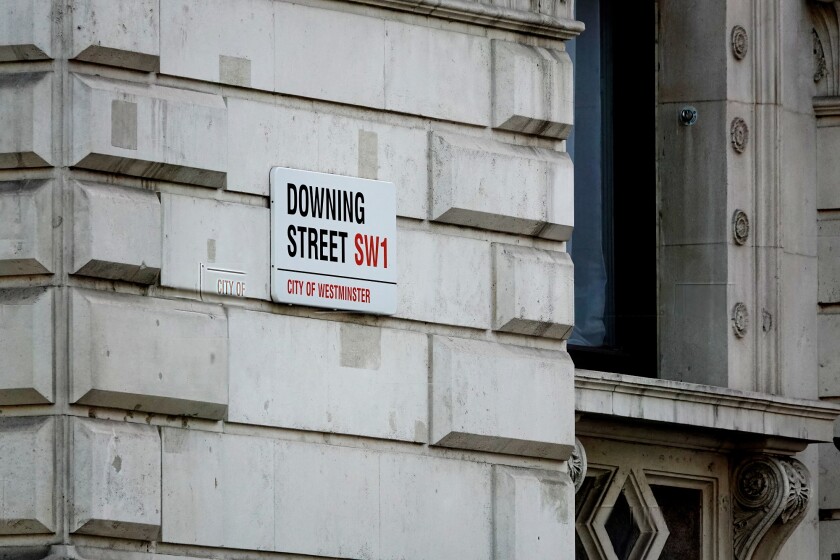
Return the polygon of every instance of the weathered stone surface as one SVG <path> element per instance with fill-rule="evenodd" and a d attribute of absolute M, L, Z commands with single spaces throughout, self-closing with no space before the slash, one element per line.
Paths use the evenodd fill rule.
<path fill-rule="evenodd" d="M 167 300 L 74 289 L 71 296 L 70 323 L 70 352 L 71 402 L 82 404 L 176 415 L 191 415 L 212 418 L 223 418 L 227 408 L 228 367 L 227 350 L 227 320 L 222 307 L 181 300 Z"/>
<path fill-rule="evenodd" d="M 73 461 L 72 465 L 73 501 L 71 532 L 146 540 L 158 540 L 161 520 L 161 443 L 157 427 L 121 422 L 75 418 L 73 422 Z"/>
<path fill-rule="evenodd" d="M 53 269 L 53 202 L 52 181 L 25 180 L 23 181 L 0 182 L 0 276 L 39 274 L 50 273 Z"/>
<path fill-rule="evenodd" d="M 52 79 L 50 73 L 30 73 L 26 74 L 0 74 L 0 169 L 38 167 L 50 166 L 52 159 Z"/>
<path fill-rule="evenodd" d="M 130 2 L 116 2 L 112 0 L 74 0 L 72 8 L 68 13 L 72 15 L 72 47 L 70 57 L 90 62 L 151 72 L 159 72 L 160 35 L 159 0 L 138 0 Z"/>
<path fill-rule="evenodd" d="M 574 445 L 574 369 L 570 358 L 563 352 L 502 345 L 489 342 L 434 336 L 432 344 L 432 412 L 431 443 L 442 446 L 561 459 L 567 459 Z"/>
<path fill-rule="evenodd" d="M 724 5 L 715 5 L 701 11 L 691 9 L 692 5 L 684 0 L 662 0 L 658 6 L 659 22 L 660 84 L 658 93 L 660 102 L 676 102 L 725 99 L 727 95 L 727 67 L 728 46 L 725 33 L 728 11 Z M 694 60 L 696 64 L 686 64 L 685 60 Z M 716 34 L 710 30 L 720 30 Z"/>
<path fill-rule="evenodd" d="M 819 509 L 830 510 L 840 510 L 840 449 L 833 443 L 824 443 L 818 445 L 819 461 L 819 501 L 818 505 Z"/>
<path fill-rule="evenodd" d="M 564 339 L 570 335 L 574 322 L 574 275 L 572 262 L 568 253 L 494 243 L 493 250 L 495 290 L 494 320 L 493 329 L 502 331 Z"/>
<path fill-rule="evenodd" d="M 817 196 L 816 205 L 819 210 L 840 209 L 840 158 L 836 158 L 840 150 L 840 126 L 821 126 L 816 129 L 816 146 L 817 160 L 816 164 L 817 184 Z"/>
<path fill-rule="evenodd" d="M 55 532 L 54 515 L 55 437 L 54 418 L 50 417 L 0 418 L 0 480 L 4 480 L 2 498 L 0 502 L 0 534 L 7 535 L 51 533 Z"/>
<path fill-rule="evenodd" d="M 835 303 L 840 302 L 840 221 L 820 216 L 818 223 L 818 236 L 817 240 L 818 252 L 818 302 L 823 303 Z"/>
<path fill-rule="evenodd" d="M 561 240 L 571 237 L 574 221 L 574 188 L 573 165 L 567 153 L 550 150 L 504 144 L 495 141 L 458 135 L 432 134 L 430 149 L 430 166 L 432 177 L 432 198 L 431 219 L 449 223 Z"/>
<path fill-rule="evenodd" d="M 840 338 L 840 314 L 823 312 L 817 315 L 818 325 L 819 379 L 819 397 L 840 397 L 840 346 L 837 342 Z"/>
<path fill-rule="evenodd" d="M 0 373 L 0 405 L 38 404 L 54 402 L 53 381 L 53 291 L 46 288 L 9 288 L 0 290 Z"/>
<path fill-rule="evenodd" d="M 378 108 L 384 108 L 385 56 L 386 51 L 385 22 L 381 19 L 281 2 L 275 4 L 275 65 L 276 91 L 313 98 Z"/>
<path fill-rule="evenodd" d="M 51 24 L 51 3 L 40 0 L 4 0 L 0 10 L 0 62 L 22 60 L 33 60 L 48 59 L 52 57 L 51 42 L 52 29 Z"/>
<path fill-rule="evenodd" d="M 796 280 L 780 282 L 778 324 L 783 326 L 786 336 L 780 337 L 778 349 L 780 371 L 785 373 L 782 375 L 781 394 L 792 397 L 807 399 L 816 399 L 821 395 L 817 388 L 822 384 L 818 341 L 822 335 L 818 326 L 818 315 L 813 308 L 813 294 L 817 292 L 818 280 L 817 275 L 818 259 L 815 257 L 782 252 L 779 259 L 779 278 Z M 803 294 L 808 294 L 809 300 L 803 300 Z"/>
<path fill-rule="evenodd" d="M 77 183 L 74 190 L 74 212 L 73 269 L 76 274 L 148 284 L 155 282 L 161 266 L 161 205 L 155 192 L 135 188 L 85 183 Z"/>
<path fill-rule="evenodd" d="M 398 233 L 398 243 L 397 247 L 399 264 L 397 316 L 416 320 L 480 328 L 490 328 L 491 320 L 490 306 L 491 288 L 491 255 L 489 243 L 471 239 L 411 230 L 401 229 Z"/>
<path fill-rule="evenodd" d="M 160 0 L 161 22 L 161 73 L 272 91 L 274 85 L 274 45 L 275 23 L 273 1 L 267 0 Z"/>
<path fill-rule="evenodd" d="M 729 386 L 728 353 L 719 350 L 726 348 L 732 332 L 731 311 L 728 305 L 727 266 L 727 253 L 723 244 L 708 243 L 662 247 L 660 255 L 660 301 L 662 306 L 661 325 L 662 332 L 675 332 L 681 335 L 667 338 L 669 344 L 664 344 L 661 349 L 660 377 L 669 379 L 722 387 Z M 719 352 L 710 352 L 708 348 L 717 348 Z"/>
<path fill-rule="evenodd" d="M 170 428 L 163 428 L 163 541 L 170 542 L 368 560 L 402 558 L 432 558 L 444 560 L 484 560 L 491 557 L 492 525 L 491 467 L 485 464 L 336 446 Z"/>
<path fill-rule="evenodd" d="M 780 148 L 781 152 L 784 156 L 780 161 L 779 175 L 780 187 L 779 208 L 784 209 L 780 214 L 780 227 L 778 233 L 782 246 L 787 252 L 810 256 L 817 256 L 817 224 L 815 218 L 818 197 L 817 174 L 814 169 L 817 149 L 816 144 L 816 131 L 814 119 L 810 115 L 783 110 L 778 115 L 780 129 L 784 131 Z"/>
<path fill-rule="evenodd" d="M 223 187 L 226 183 L 227 155 L 226 143 L 227 117 L 225 104 L 220 96 L 165 87 L 86 76 L 72 75 L 72 89 L 74 98 L 72 158 L 73 166 L 102 171 L 214 187 Z"/>
<path fill-rule="evenodd" d="M 228 142 L 229 175 L 227 189 L 267 196 L 269 189 L 269 171 L 272 166 L 278 166 L 389 181 L 395 184 L 397 191 L 397 211 L 400 216 L 426 219 L 428 203 L 427 134 L 425 130 L 390 125 L 382 123 L 241 99 L 228 98 L 229 131 Z"/>
<path fill-rule="evenodd" d="M 229 314 L 230 351 L 230 399 L 228 420 L 234 422 L 359 435 L 379 438 L 423 442 L 428 441 L 428 338 L 420 333 L 230 309 Z"/>
<path fill-rule="evenodd" d="M 382 548 L 382 504 L 380 464 L 382 460 L 380 454 L 366 450 L 324 445 L 311 445 L 277 441 L 275 454 L 274 497 L 275 549 L 279 551 L 343 558 L 375 559 L 400 556 L 388 556 Z"/>
<path fill-rule="evenodd" d="M 566 473 L 514 468 L 497 465 L 494 469 L 493 502 L 494 516 L 494 558 L 517 560 L 544 558 L 563 558 L 568 551 L 570 543 L 574 541 L 574 486 Z"/>
<path fill-rule="evenodd" d="M 385 25 L 386 39 L 385 78 L 385 108 L 390 110 L 485 126 L 490 125 L 490 83 L 490 44 L 487 38 L 396 22 L 388 21 Z"/>
<path fill-rule="evenodd" d="M 508 130 L 565 139 L 571 131 L 574 118 L 574 90 L 572 61 L 565 51 L 541 48 L 499 40 L 492 40 L 493 64 L 493 127 Z"/>
<path fill-rule="evenodd" d="M 492 517 L 491 466 L 484 464 L 411 455 L 383 454 L 380 460 L 380 558 L 433 558 L 443 560 L 483 560 L 491 557 Z"/>
<path fill-rule="evenodd" d="M 274 546 L 275 522 L 275 443 L 272 439 L 167 428 L 163 428 L 162 485 L 162 497 L 163 517 L 162 540 L 166 542 L 258 550 L 272 550 Z M 298 514 L 302 504 L 297 502 Z"/>
<path fill-rule="evenodd" d="M 209 287 L 216 293 L 216 283 L 204 280 L 216 270 L 233 271 L 229 276 L 238 278 L 245 283 L 244 297 L 268 300 L 270 275 L 270 212 L 268 208 L 203 199 L 165 193 L 161 197 L 163 212 L 163 266 L 161 274 L 161 285 L 197 291 L 206 291 Z"/>
<path fill-rule="evenodd" d="M 832 556 L 837 554 L 840 549 L 840 519 L 827 520 L 819 521 L 819 555 L 820 560 L 832 560 Z"/>

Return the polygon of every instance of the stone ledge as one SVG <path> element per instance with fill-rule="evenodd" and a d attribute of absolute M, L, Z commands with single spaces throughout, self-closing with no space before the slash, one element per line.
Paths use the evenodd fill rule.
<path fill-rule="evenodd" d="M 384 7 L 396 10 L 415 13 L 450 20 L 542 36 L 557 39 L 571 39 L 583 32 L 585 27 L 582 22 L 562 17 L 486 4 L 468 0 L 352 0 L 358 3 Z"/>
<path fill-rule="evenodd" d="M 831 442 L 834 436 L 833 422 L 840 413 L 840 405 L 821 401 L 791 398 L 667 380 L 643 378 L 610 373 L 576 370 L 575 375 L 576 413 L 596 414 L 673 424 L 680 426 L 740 432 L 753 435 L 787 438 L 807 442 Z"/>

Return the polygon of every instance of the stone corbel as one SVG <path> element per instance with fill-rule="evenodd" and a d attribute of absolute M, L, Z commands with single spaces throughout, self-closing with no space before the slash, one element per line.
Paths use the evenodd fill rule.
<path fill-rule="evenodd" d="M 804 516 L 810 499 L 811 490 L 809 473 L 806 467 L 796 459 L 761 455 L 743 459 L 734 471 L 733 492 L 734 551 L 736 560 L 772 560 Z"/>

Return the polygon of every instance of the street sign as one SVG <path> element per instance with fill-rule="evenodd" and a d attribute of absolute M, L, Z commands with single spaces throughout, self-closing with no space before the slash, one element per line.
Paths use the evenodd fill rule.
<path fill-rule="evenodd" d="M 271 298 L 277 302 L 386 315 L 396 313 L 396 193 L 393 183 L 358 178 L 275 167 L 270 171 L 271 225 Z"/>

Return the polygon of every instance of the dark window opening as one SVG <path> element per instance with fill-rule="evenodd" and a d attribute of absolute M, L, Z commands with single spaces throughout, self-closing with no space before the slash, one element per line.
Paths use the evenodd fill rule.
<path fill-rule="evenodd" d="M 656 72 L 650 61 L 655 52 L 654 41 L 639 30 L 649 29 L 656 16 L 654 2 L 646 6 L 613 0 L 578 0 L 576 17 L 586 24 L 588 30 L 569 47 L 575 63 L 575 130 L 568 146 L 575 163 L 575 231 L 569 246 L 575 266 L 575 291 L 576 327 L 569 341 L 569 351 L 577 368 L 607 371 L 650 377 L 657 376 L 657 279 L 655 119 Z"/>

